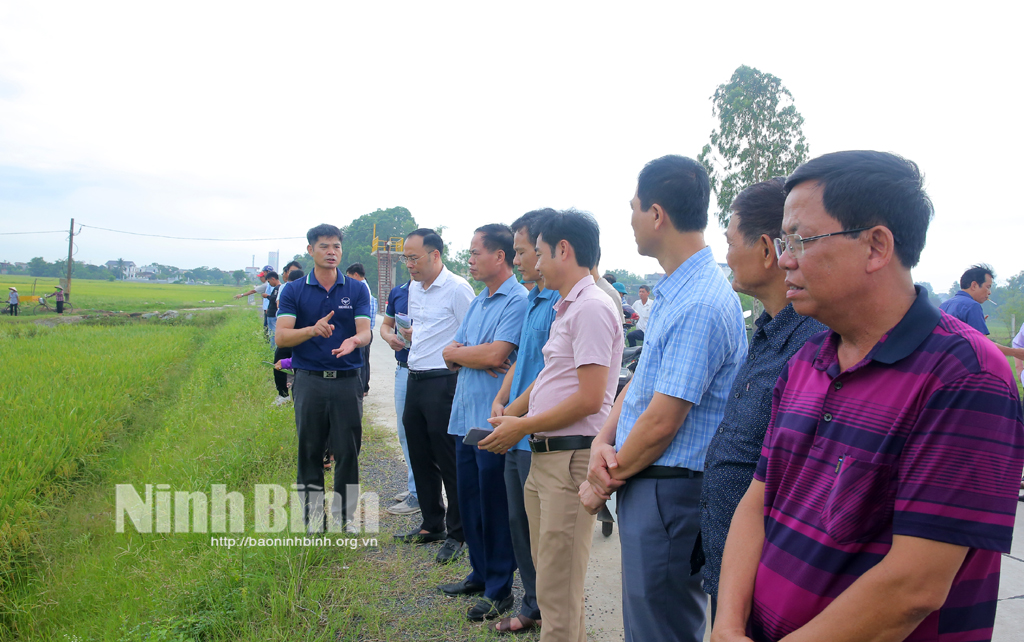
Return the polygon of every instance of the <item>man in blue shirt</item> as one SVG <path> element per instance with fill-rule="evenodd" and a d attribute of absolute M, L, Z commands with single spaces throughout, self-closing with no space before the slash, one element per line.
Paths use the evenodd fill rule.
<path fill-rule="evenodd" d="M 990 334 L 982 306 L 991 296 L 994 274 L 990 266 L 983 264 L 971 266 L 963 275 L 960 280 L 961 290 L 940 305 L 940 310 L 962 321 L 987 336 Z M 996 347 L 1006 356 L 1024 360 L 1024 350 L 995 343 Z"/>
<path fill-rule="evenodd" d="M 309 230 L 307 251 L 313 258 L 315 268 L 304 280 L 292 283 L 282 294 L 279 306 L 276 342 L 279 347 L 292 347 L 292 364 L 295 374 L 293 389 L 298 439 L 298 485 L 303 497 L 303 518 L 308 532 L 321 532 L 327 525 L 323 499 L 324 487 L 323 458 L 325 447 L 334 455 L 335 465 L 331 529 L 342 527 L 349 532 L 359 532 L 352 520 L 358 498 L 358 456 L 361 444 L 362 383 L 358 373 L 362 363 L 360 348 L 370 342 L 370 303 L 368 290 L 361 282 L 345 277 L 338 267 L 342 254 L 343 233 L 335 226 L 323 224 Z"/>
<path fill-rule="evenodd" d="M 701 587 L 701 573 L 691 575 L 690 560 L 699 533 L 702 478 L 706 448 L 722 419 L 730 387 L 746 355 L 746 336 L 740 303 L 705 242 L 710 188 L 707 173 L 697 161 L 679 156 L 668 156 L 649 162 L 639 174 L 637 192 L 632 201 L 632 225 L 640 254 L 657 258 L 666 275 L 654 288 L 655 301 L 645 338 L 645 347 L 633 378 L 620 395 L 601 432 L 592 445 L 589 483 L 580 489 L 582 502 L 595 514 L 616 488 L 622 557 L 623 616 L 626 641 L 683 640 L 697 642 L 703 639 L 707 598 Z"/>
<path fill-rule="evenodd" d="M 513 223 L 515 257 L 513 262 L 519 269 L 524 281 L 534 281 L 535 287 L 529 291 L 527 312 L 520 334 L 516 362 L 505 376 L 504 381 L 492 405 L 491 417 L 504 416 L 506 406 L 520 397 L 532 384 L 544 366 L 543 348 L 547 340 L 556 312 L 554 306 L 562 299 L 557 291 L 546 289 L 544 278 L 537 269 L 537 229 L 544 217 L 557 214 L 555 210 L 549 208 L 526 213 Z M 513 632 L 539 627 L 541 616 L 536 597 L 536 572 L 532 559 L 529 524 L 524 501 L 524 489 L 529 472 L 532 455 L 527 438 L 524 438 L 505 454 L 505 467 L 504 474 L 513 549 L 524 589 L 521 611 L 516 617 L 503 619 L 496 630 Z M 516 414 L 526 414 L 525 405 Z"/>
<path fill-rule="evenodd" d="M 457 488 L 460 515 L 473 571 L 464 581 L 439 587 L 447 596 L 484 593 L 482 597 L 466 614 L 472 622 L 495 618 L 510 609 L 515 600 L 511 590 L 516 563 L 513 554 L 504 476 L 505 457 L 463 443 L 462 439 L 471 428 L 489 429 L 492 402 L 501 386 L 510 361 L 514 361 L 527 307 L 527 291 L 513 275 L 513 233 L 506 225 L 491 224 L 477 228 L 471 244 L 469 262 L 471 277 L 485 284 L 485 289 L 473 300 L 452 342 L 442 353 L 446 365 L 459 373 L 448 429 L 449 434 L 456 436 Z"/>
<path fill-rule="evenodd" d="M 382 337 L 395 352 L 395 357 L 397 362 L 394 385 L 394 397 L 397 419 L 397 431 L 400 443 L 407 466 L 407 489 L 395 497 L 396 504 L 387 508 L 387 512 L 394 514 L 412 514 L 420 511 L 403 418 L 406 401 L 409 368 L 408 363 L 409 352 L 404 339 L 396 332 L 396 314 L 408 315 L 409 291 L 410 282 L 394 287 L 389 294 L 386 306 L 385 315 L 380 332 Z"/>

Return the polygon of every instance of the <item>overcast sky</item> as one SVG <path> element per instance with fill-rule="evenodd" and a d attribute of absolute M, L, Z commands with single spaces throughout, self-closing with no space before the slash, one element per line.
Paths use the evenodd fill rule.
<path fill-rule="evenodd" d="M 776 75 L 793 94 L 812 156 L 849 148 L 896 152 L 920 164 L 937 211 L 916 276 L 944 292 L 971 262 L 988 261 L 1002 280 L 1024 269 L 1024 217 L 1007 189 L 1021 182 L 1021 2 L 983 3 L 946 12 L 936 3 L 650 3 L 233 3 L 208 1 L 166 3 L 56 2 L 0 3 L 0 232 L 67 229 L 70 217 L 86 225 L 173 236 L 221 238 L 295 237 L 321 221 L 341 225 L 378 208 L 406 206 L 422 226 L 448 226 L 444 237 L 461 250 L 481 223 L 510 221 L 530 208 L 574 206 L 594 213 L 602 227 L 603 268 L 624 268 L 642 274 L 658 270 L 655 261 L 636 255 L 627 207 L 643 163 L 670 152 L 696 157 L 714 125 L 709 97 L 742 63 Z M 147 239 L 85 229 L 77 241 L 76 260 L 100 263 L 113 259 L 238 269 L 280 248 L 283 257 L 304 251 L 304 241 L 225 243 Z M 67 252 L 66 234 L 0 236 L 0 260 L 58 259 Z M 706 233 L 718 261 L 724 261 L 722 230 L 713 222 Z"/>

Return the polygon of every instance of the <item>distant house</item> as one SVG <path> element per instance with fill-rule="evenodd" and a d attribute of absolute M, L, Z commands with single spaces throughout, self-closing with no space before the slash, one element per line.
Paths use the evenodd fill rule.
<path fill-rule="evenodd" d="M 141 271 L 137 273 L 137 278 L 144 279 L 150 279 L 155 277 L 157 273 L 150 271 Z"/>
<path fill-rule="evenodd" d="M 28 267 L 28 264 L 24 262 L 15 262 L 14 264 L 17 269 L 24 269 Z"/>
<path fill-rule="evenodd" d="M 137 278 L 139 271 L 139 269 L 133 261 L 124 261 L 122 265 L 123 276 L 128 279 Z M 106 261 L 105 266 L 111 270 L 116 270 L 118 266 L 118 261 L 114 260 L 112 261 Z"/>

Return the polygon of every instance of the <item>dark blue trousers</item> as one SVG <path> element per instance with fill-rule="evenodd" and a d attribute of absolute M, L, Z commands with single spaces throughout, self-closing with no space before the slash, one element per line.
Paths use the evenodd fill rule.
<path fill-rule="evenodd" d="M 469 577 L 470 582 L 485 584 L 484 596 L 493 600 L 503 600 L 510 594 L 516 565 L 513 549 L 504 476 L 505 466 L 505 457 L 463 444 L 461 438 L 456 438 L 456 449 L 458 504 L 465 538 L 473 571 Z"/>
<path fill-rule="evenodd" d="M 617 519 L 621 545 L 623 618 L 626 642 L 699 642 L 703 639 L 706 622 L 707 595 L 702 590 L 702 572 L 691 575 L 690 561 L 700 526 L 700 504 L 702 477 L 662 479 L 632 479 L 619 489 L 617 496 Z"/>

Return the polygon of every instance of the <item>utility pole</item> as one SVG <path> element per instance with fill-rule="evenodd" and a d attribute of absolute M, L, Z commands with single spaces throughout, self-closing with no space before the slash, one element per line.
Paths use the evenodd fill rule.
<path fill-rule="evenodd" d="M 71 286 L 73 262 L 73 248 L 74 226 L 74 218 L 72 218 L 70 224 L 69 245 L 67 267 L 67 285 L 65 294 L 66 298 L 70 298 L 71 292 Z"/>

